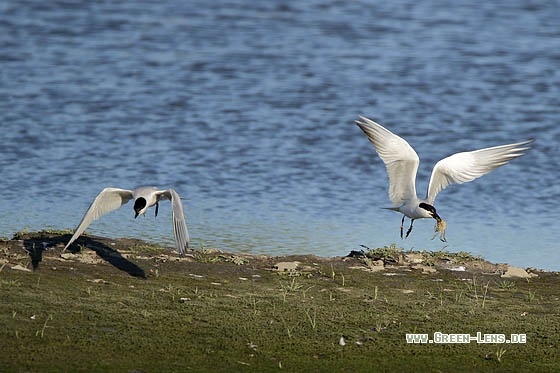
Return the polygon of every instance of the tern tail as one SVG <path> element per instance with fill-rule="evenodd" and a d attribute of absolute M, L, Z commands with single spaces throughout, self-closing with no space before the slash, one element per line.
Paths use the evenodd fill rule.
<path fill-rule="evenodd" d="M 395 211 L 400 212 L 399 209 L 399 207 L 386 207 L 382 208 L 385 209 Z"/>

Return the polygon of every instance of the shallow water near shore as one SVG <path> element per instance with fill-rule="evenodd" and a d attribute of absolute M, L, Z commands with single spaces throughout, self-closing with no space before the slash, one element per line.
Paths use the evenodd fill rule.
<path fill-rule="evenodd" d="M 406 249 L 440 250 L 445 244 L 432 238 L 434 221 L 417 221 L 411 236 L 402 242 L 399 237 L 400 215 L 380 209 L 389 206 L 387 178 L 383 164 L 353 121 L 360 115 L 369 116 L 405 138 L 417 151 L 421 160 L 417 190 L 423 196 L 432 166 L 441 158 L 455 152 L 535 138 L 534 146 L 525 156 L 475 182 L 446 189 L 438 197 L 435 207 L 448 224 L 446 250 L 471 252 L 492 261 L 559 271 L 560 254 L 555 225 L 558 215 L 550 202 L 560 199 L 560 139 L 559 8 L 552 2 L 527 7 L 524 2 L 455 4 L 401 0 L 375 5 L 356 2 L 317 1 L 252 4 L 237 1 L 88 3 L 83 5 L 25 2 L 0 4 L 0 120 L 1 168 L 0 235 L 8 237 L 26 227 L 30 230 L 75 228 L 94 197 L 103 187 L 133 188 L 143 184 L 175 189 L 182 196 L 193 245 L 250 253 L 342 255 L 362 244 L 372 247 L 396 243 Z M 87 232 L 112 237 L 134 237 L 172 246 L 171 207 L 161 204 L 159 216 L 134 219 L 131 205 L 94 222 Z"/>

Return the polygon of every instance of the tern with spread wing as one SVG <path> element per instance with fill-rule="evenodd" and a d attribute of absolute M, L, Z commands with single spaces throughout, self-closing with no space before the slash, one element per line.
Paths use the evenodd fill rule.
<path fill-rule="evenodd" d="M 389 197 L 393 204 L 390 210 L 398 211 L 403 214 L 400 230 L 400 234 L 402 239 L 405 217 L 411 218 L 411 222 L 405 237 L 409 236 L 415 219 L 434 218 L 438 223 L 437 228 L 441 225 L 445 227 L 444 222 L 437 213 L 434 204 L 437 194 L 447 186 L 454 183 L 460 184 L 472 181 L 522 155 L 524 151 L 529 149 L 527 145 L 533 140 L 481 149 L 468 152 L 456 153 L 437 162 L 432 172 L 428 187 L 426 199 L 417 198 L 415 183 L 419 162 L 419 157 L 412 147 L 406 141 L 370 119 L 361 116 L 356 122 L 366 135 L 386 167 L 389 178 Z M 445 240 L 443 234 L 441 240 Z"/>
<path fill-rule="evenodd" d="M 154 187 L 140 187 L 133 190 L 128 190 L 116 188 L 105 188 L 99 193 L 85 214 L 72 237 L 64 249 L 63 252 L 82 234 L 91 223 L 110 211 L 116 210 L 131 200 L 134 200 L 134 204 L 135 218 L 146 213 L 148 208 L 155 205 L 155 217 L 158 213 L 159 201 L 164 200 L 170 200 L 172 207 L 172 219 L 177 250 L 181 256 L 188 247 L 189 237 L 185 220 L 181 198 L 174 189 L 160 190 Z"/>

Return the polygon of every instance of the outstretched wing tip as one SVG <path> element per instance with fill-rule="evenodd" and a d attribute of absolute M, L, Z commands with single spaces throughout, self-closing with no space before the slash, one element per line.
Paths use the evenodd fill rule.
<path fill-rule="evenodd" d="M 172 205 L 172 216 L 175 240 L 178 253 L 182 256 L 188 248 L 188 244 L 190 239 L 189 236 L 183 209 L 181 198 L 177 192 L 174 189 L 170 188 L 164 192 L 168 192 L 171 198 L 170 198 Z"/>
<path fill-rule="evenodd" d="M 427 193 L 427 198 L 432 204 L 438 193 L 449 185 L 454 183 L 459 184 L 472 181 L 480 177 L 489 173 L 497 168 L 507 164 L 514 159 L 524 155 L 531 147 L 526 145 L 533 143 L 534 139 L 530 139 L 520 142 L 507 144 L 466 152 L 456 153 L 437 162 L 433 170 L 431 175 Z"/>
<path fill-rule="evenodd" d="M 359 115 L 359 118 L 355 120 L 354 119 L 354 123 L 361 127 L 364 126 L 366 126 L 371 123 L 377 124 L 376 122 L 362 115 Z"/>
<path fill-rule="evenodd" d="M 86 230 L 91 223 L 110 211 L 116 210 L 129 201 L 132 197 L 132 191 L 118 188 L 107 187 L 102 190 L 94 199 L 90 206 L 82 218 L 72 237 L 63 250 L 66 250 L 73 242 L 79 238 L 82 233 Z"/>

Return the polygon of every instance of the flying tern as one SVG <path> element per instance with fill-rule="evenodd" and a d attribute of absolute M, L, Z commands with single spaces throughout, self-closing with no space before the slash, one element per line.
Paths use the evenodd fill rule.
<path fill-rule="evenodd" d="M 399 235 L 403 238 L 403 233 L 405 217 L 411 218 L 411 222 L 405 237 L 408 237 L 412 230 L 414 219 L 433 218 L 437 221 L 436 232 L 439 226 L 444 231 L 445 223 L 437 213 L 434 204 L 437 194 L 449 185 L 455 183 L 460 184 L 472 181 L 524 154 L 532 140 L 486 148 L 467 152 L 456 153 L 437 162 L 433 169 L 429 183 L 426 198 L 422 199 L 417 197 L 415 183 L 419 162 L 419 157 L 412 147 L 403 139 L 377 123 L 362 116 L 355 122 L 363 131 L 373 145 L 377 153 L 386 166 L 389 179 L 389 197 L 394 207 L 387 208 L 403 214 Z M 440 240 L 445 241 L 443 233 Z"/>
<path fill-rule="evenodd" d="M 135 218 L 146 213 L 148 208 L 155 205 L 155 217 L 158 213 L 159 201 L 164 200 L 170 200 L 172 207 L 172 219 L 177 250 L 181 256 L 188 247 L 189 237 L 184 215 L 181 199 L 177 192 L 173 189 L 159 190 L 155 187 L 146 186 L 130 190 L 115 188 L 106 188 L 101 191 L 94 200 L 85 214 L 72 237 L 63 250 L 63 252 L 82 234 L 91 223 L 110 211 L 116 210 L 128 202 L 133 199 L 134 203 Z"/>

